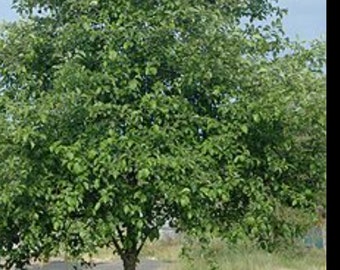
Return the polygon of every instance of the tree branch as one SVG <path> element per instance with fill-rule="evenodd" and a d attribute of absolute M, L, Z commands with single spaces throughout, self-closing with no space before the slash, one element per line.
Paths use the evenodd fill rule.
<path fill-rule="evenodd" d="M 124 241 L 124 236 L 122 230 L 120 229 L 118 225 L 117 224 L 116 228 L 120 239 L 123 244 Z"/>
<path fill-rule="evenodd" d="M 142 238 L 140 246 L 137 248 L 136 256 L 138 256 L 144 245 L 147 239 L 149 234 L 147 234 Z"/>
<path fill-rule="evenodd" d="M 123 248 L 120 246 L 118 241 L 113 237 L 112 236 L 112 241 L 119 255 L 122 256 L 123 254 Z"/>

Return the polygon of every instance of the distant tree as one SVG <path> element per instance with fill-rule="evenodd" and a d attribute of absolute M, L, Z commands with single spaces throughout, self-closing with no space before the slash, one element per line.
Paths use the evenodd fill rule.
<path fill-rule="evenodd" d="M 14 265 L 21 268 L 32 259 L 52 256 L 61 249 L 73 256 L 94 252 L 101 247 L 111 247 L 123 260 L 125 270 L 134 270 L 138 261 L 138 255 L 147 239 L 153 240 L 159 238 L 159 229 L 167 220 L 176 230 L 199 234 L 218 230 L 230 239 L 244 233 L 268 247 L 275 244 L 277 237 L 292 238 L 303 230 L 280 214 L 282 209 L 298 210 L 305 213 L 315 210 L 318 195 L 325 189 L 325 80 L 322 69 L 325 59 L 323 42 L 316 42 L 308 49 L 288 41 L 282 32 L 281 21 L 284 12 L 274 5 L 276 1 L 190 0 L 173 1 L 163 0 L 138 1 L 40 0 L 34 1 L 18 0 L 13 3 L 23 19 L 2 26 L 0 42 L 0 254 L 7 269 Z M 271 16 L 272 22 L 264 25 L 257 24 Z"/>

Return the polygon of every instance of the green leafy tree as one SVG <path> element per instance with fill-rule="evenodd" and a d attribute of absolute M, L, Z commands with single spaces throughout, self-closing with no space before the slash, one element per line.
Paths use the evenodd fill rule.
<path fill-rule="evenodd" d="M 275 6 L 275 1 L 191 0 L 172 1 L 164 0 L 115 0 L 62 0 L 15 0 L 14 5 L 22 20 L 2 26 L 0 40 L 0 251 L 5 268 L 22 267 L 31 259 L 48 258 L 62 249 L 73 256 L 94 252 L 101 247 L 111 247 L 123 260 L 125 270 L 135 270 L 139 254 L 146 240 L 159 238 L 159 228 L 167 221 L 179 231 L 195 234 L 216 231 L 231 239 L 246 233 L 267 248 L 273 246 L 279 236 L 290 239 L 303 231 L 301 226 L 284 217 L 283 212 L 289 210 L 305 213 L 314 209 L 320 193 L 325 189 L 325 80 L 322 70 L 324 59 L 324 43 L 316 42 L 308 49 L 288 41 L 282 32 L 281 21 L 284 11 Z M 257 23 L 271 17 L 271 23 L 261 25 Z"/>

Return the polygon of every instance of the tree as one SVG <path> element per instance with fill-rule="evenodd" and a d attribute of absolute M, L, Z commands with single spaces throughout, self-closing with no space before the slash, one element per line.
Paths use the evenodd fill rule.
<path fill-rule="evenodd" d="M 219 230 L 227 238 L 238 237 L 243 232 L 269 248 L 278 237 L 290 238 L 301 232 L 296 224 L 282 218 L 282 211 L 289 209 L 304 212 L 314 209 L 318 198 L 317 193 L 325 189 L 325 81 L 322 69 L 324 58 L 324 43 L 316 42 L 309 50 L 286 39 L 280 26 L 284 11 L 275 6 L 275 1 L 189 0 L 175 1 L 159 0 L 141 1 L 135 0 L 113 1 L 66 0 L 62 1 L 42 0 L 34 1 L 18 0 L 13 2 L 22 20 L 2 26 L 0 42 L 0 152 L 1 158 L 0 177 L 0 255 L 5 261 L 4 268 L 22 267 L 32 259 L 51 256 L 61 248 L 73 256 L 94 252 L 99 247 L 111 247 L 123 260 L 125 270 L 135 270 L 139 253 L 147 239 L 157 239 L 160 227 L 167 221 L 178 230 L 197 234 Z M 271 23 L 261 26 L 256 23 L 269 17 L 273 18 Z M 288 55 L 283 53 L 285 49 L 292 50 Z"/>

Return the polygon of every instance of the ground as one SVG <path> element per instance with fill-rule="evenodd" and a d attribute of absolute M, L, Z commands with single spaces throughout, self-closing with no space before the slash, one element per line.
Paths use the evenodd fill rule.
<path fill-rule="evenodd" d="M 29 268 L 31 270 L 39 270 L 37 269 L 44 270 L 74 270 L 76 265 L 68 263 L 66 263 L 62 261 L 54 261 L 44 265 L 36 265 Z M 146 260 L 142 260 L 140 264 L 138 265 L 137 270 L 159 270 L 164 267 L 166 263 L 164 262 L 160 262 L 156 260 L 144 259 Z M 118 261 L 113 261 L 115 262 L 107 262 L 97 263 L 95 267 L 91 269 L 98 270 L 123 270 L 122 262 Z M 82 268 L 78 265 L 79 266 L 75 269 L 85 269 L 87 268 Z"/>

